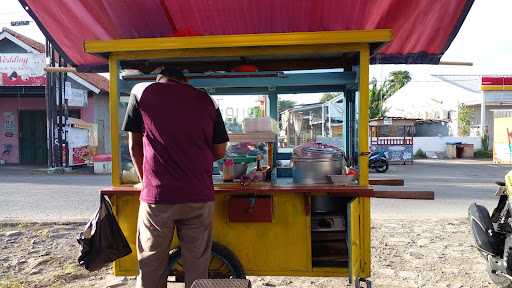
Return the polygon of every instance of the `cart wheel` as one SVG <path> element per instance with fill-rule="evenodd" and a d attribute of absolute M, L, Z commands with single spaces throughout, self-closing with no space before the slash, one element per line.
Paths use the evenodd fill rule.
<path fill-rule="evenodd" d="M 360 287 L 368 288 L 372 288 L 372 284 L 371 280 L 365 279 L 366 278 L 361 278 L 357 277 L 355 280 L 354 287 L 357 288 L 362 288 Z M 361 283 L 364 283 L 364 286 L 361 286 Z"/>
<path fill-rule="evenodd" d="M 237 257 L 226 247 L 215 242 L 212 245 L 212 255 L 209 267 L 209 279 L 245 279 L 245 272 Z M 179 247 L 170 251 L 167 270 L 168 276 L 168 282 L 184 282 L 184 271 L 183 264 L 181 260 L 181 249 Z"/>

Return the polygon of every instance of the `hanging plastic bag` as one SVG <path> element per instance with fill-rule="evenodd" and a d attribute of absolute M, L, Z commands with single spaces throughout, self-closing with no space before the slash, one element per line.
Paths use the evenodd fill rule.
<path fill-rule="evenodd" d="M 110 263 L 116 260 L 132 253 L 130 246 L 117 222 L 113 213 L 111 204 L 107 196 L 101 194 L 100 199 L 100 206 L 94 217 L 86 225 L 84 231 L 79 234 L 77 241 L 81 247 L 81 251 L 78 260 L 79 264 L 90 272 L 98 270 Z"/>

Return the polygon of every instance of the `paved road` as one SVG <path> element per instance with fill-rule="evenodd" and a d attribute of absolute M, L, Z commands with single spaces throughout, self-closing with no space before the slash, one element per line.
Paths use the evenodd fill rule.
<path fill-rule="evenodd" d="M 372 217 L 381 218 L 436 218 L 445 218 L 466 217 L 469 204 L 476 201 L 492 209 L 496 206 L 497 199 L 494 195 L 496 188 L 495 181 L 503 181 L 505 173 L 512 170 L 512 166 L 495 165 L 488 161 L 466 160 L 420 160 L 411 165 L 393 165 L 386 174 L 371 173 L 369 178 L 404 178 L 406 187 L 377 187 L 381 189 L 426 190 L 435 191 L 435 201 L 430 201 L 383 199 L 372 199 Z"/>
<path fill-rule="evenodd" d="M 99 189 L 110 185 L 110 176 L 84 175 L 31 175 L 31 169 L 20 169 L 20 167 L 4 167 L 0 169 L 0 221 L 13 221 L 17 220 L 30 221 L 83 221 L 88 219 L 93 215 L 97 208 L 99 203 Z"/>
<path fill-rule="evenodd" d="M 495 189 L 494 181 L 502 180 L 504 176 L 512 167 L 493 165 L 489 162 L 475 161 L 416 161 L 414 165 L 398 166 L 392 166 L 387 174 L 370 174 L 372 178 L 383 177 L 394 178 L 398 177 L 406 179 L 406 187 L 385 188 L 388 189 L 435 190 L 437 200 L 431 201 L 377 199 L 372 200 L 372 217 L 379 218 L 424 218 L 465 217 L 468 205 L 476 200 L 491 208 L 497 203 L 493 193 Z M 98 190 L 102 187 L 108 186 L 110 182 L 110 176 L 80 175 L 32 175 L 29 169 L 11 168 L 2 167 L 0 171 L 0 221 L 14 221 L 18 220 L 31 221 L 81 221 L 89 219 L 98 207 Z"/>

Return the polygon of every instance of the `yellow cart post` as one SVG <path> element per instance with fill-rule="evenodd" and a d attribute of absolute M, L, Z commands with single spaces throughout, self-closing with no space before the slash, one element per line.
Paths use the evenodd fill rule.
<path fill-rule="evenodd" d="M 335 78 L 329 85 L 341 85 L 347 95 L 353 95 L 352 112 L 354 122 L 350 127 L 357 133 L 345 140 L 353 148 L 351 152 L 359 172 L 358 186 L 310 185 L 298 185 L 279 179 L 266 183 L 256 183 L 247 187 L 236 184 L 215 183 L 214 248 L 210 277 L 242 277 L 254 275 L 347 277 L 357 285 L 371 275 L 371 239 L 370 235 L 371 215 L 370 197 L 406 198 L 410 196 L 375 191 L 369 184 L 368 173 L 368 105 L 369 59 L 373 48 L 392 39 L 391 30 L 364 30 L 359 31 L 345 31 L 178 37 L 112 40 L 108 41 L 86 41 L 85 47 L 86 52 L 108 57 L 110 77 L 110 104 L 113 159 L 112 187 L 101 192 L 110 195 L 117 218 L 130 244 L 135 252 L 136 225 L 139 191 L 122 181 L 122 156 L 119 124 L 120 90 L 120 69 L 149 67 L 166 63 L 194 71 L 204 69 L 209 64 L 227 67 L 248 63 L 274 71 L 284 71 L 316 68 L 315 63 L 334 60 L 348 77 Z M 326 195 L 338 199 L 341 208 L 335 213 L 343 219 L 343 230 L 328 235 L 314 232 L 316 217 L 311 209 L 311 201 Z M 139 273 L 135 253 L 114 262 L 114 275 L 133 276 Z M 276 87 L 267 87 L 259 81 L 270 81 L 260 78 L 246 79 L 243 85 L 254 86 L 252 91 L 261 92 L 263 88 L 270 96 L 270 113 L 275 119 L 277 108 Z M 171 252 L 168 272 L 176 279 L 182 278 L 178 250 Z M 306 91 L 309 84 L 296 87 L 274 75 L 272 81 L 287 91 Z M 261 212 L 263 217 L 243 218 L 233 216 L 248 206 Z M 339 244 L 317 250 L 317 243 L 334 236 L 330 243 Z M 270 151 L 276 150 L 275 136 L 258 140 L 269 143 Z M 275 152 L 269 152 L 269 165 L 271 169 L 275 168 Z M 233 87 L 213 83 L 222 91 Z M 317 91 L 327 80 L 318 78 Z M 329 251 L 334 251 L 335 257 L 329 257 Z M 425 198 L 434 197 L 429 193 Z"/>

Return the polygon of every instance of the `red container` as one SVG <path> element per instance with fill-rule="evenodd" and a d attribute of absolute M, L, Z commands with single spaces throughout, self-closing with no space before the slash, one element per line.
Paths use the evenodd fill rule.
<path fill-rule="evenodd" d="M 266 195 L 264 196 L 234 196 L 229 199 L 228 206 L 228 217 L 230 222 L 237 223 L 237 222 L 242 223 L 253 222 L 268 223 L 272 223 L 272 196 Z"/>

